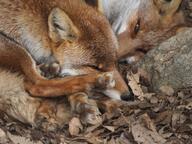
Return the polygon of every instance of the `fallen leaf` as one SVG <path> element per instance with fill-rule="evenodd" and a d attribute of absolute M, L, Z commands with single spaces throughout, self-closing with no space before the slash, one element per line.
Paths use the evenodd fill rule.
<path fill-rule="evenodd" d="M 186 116 L 181 113 L 177 112 L 176 112 L 175 113 L 174 112 L 172 116 L 172 120 L 171 124 L 172 122 L 172 127 L 177 127 L 179 125 L 183 124 L 186 120 L 187 119 Z"/>
<path fill-rule="evenodd" d="M 103 126 L 103 127 L 112 132 L 116 131 L 115 130 L 115 127 L 113 126 Z"/>
<path fill-rule="evenodd" d="M 159 103 L 158 102 L 158 98 L 157 97 L 153 97 L 150 99 L 150 103 L 155 104 Z"/>
<path fill-rule="evenodd" d="M 98 125 L 94 125 L 87 128 L 85 133 L 90 133 L 99 127 L 101 124 L 96 124 Z"/>
<path fill-rule="evenodd" d="M 20 136 L 12 135 L 11 133 L 7 133 L 7 135 L 12 142 L 14 142 L 14 144 L 34 144 L 34 143 L 33 141 L 32 141 L 28 138 Z M 36 143 L 35 144 L 42 144 L 42 142 L 38 141 L 40 142 L 35 142 Z"/>
<path fill-rule="evenodd" d="M 1 129 L 0 130 L 0 138 L 6 137 L 6 133 Z"/>
<path fill-rule="evenodd" d="M 5 132 L 3 132 L 5 131 L 0 128 L 0 144 L 9 144 L 9 141 L 11 143 L 9 138 L 7 136 Z"/>
<path fill-rule="evenodd" d="M 77 136 L 83 128 L 83 127 L 79 119 L 80 118 L 73 117 L 75 118 L 71 118 L 73 119 L 69 122 L 69 133 L 73 136 Z"/>
<path fill-rule="evenodd" d="M 188 104 L 187 105 L 185 108 L 189 110 L 192 110 L 192 102 L 191 102 Z"/>
<path fill-rule="evenodd" d="M 138 97 L 139 100 L 143 101 L 145 97 L 146 98 L 149 99 L 155 94 L 153 93 L 144 93 L 143 90 L 142 85 L 140 83 L 140 77 L 139 73 L 134 74 L 132 73 L 131 73 L 127 75 L 128 83 L 128 84 L 130 87 L 134 95 Z"/>
<path fill-rule="evenodd" d="M 145 125 L 145 127 L 152 131 L 157 132 L 155 126 L 153 122 L 148 115 L 149 114 L 143 114 L 141 117 L 142 121 Z"/>
<path fill-rule="evenodd" d="M 144 94 L 142 90 L 141 85 L 139 83 L 139 77 L 140 77 L 138 73 L 135 74 L 131 73 L 127 75 L 128 80 L 128 84 L 131 88 L 133 93 L 134 93 L 135 96 L 138 96 L 138 99 L 142 101 L 144 100 L 143 95 L 144 97 Z"/>
<path fill-rule="evenodd" d="M 148 144 L 164 144 L 166 141 L 156 130 L 154 126 L 154 124 L 149 124 L 150 122 L 153 123 L 152 122 L 149 117 L 145 114 L 141 116 L 140 115 L 139 119 L 134 119 L 136 120 L 132 122 L 131 127 L 132 134 L 134 138 L 134 139 L 137 143 Z M 144 123 L 143 119 L 146 119 Z M 147 122 L 147 126 L 146 124 Z"/>

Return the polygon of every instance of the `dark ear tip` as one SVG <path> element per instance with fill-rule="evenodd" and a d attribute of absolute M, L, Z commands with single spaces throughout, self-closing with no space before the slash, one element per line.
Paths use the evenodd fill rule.
<path fill-rule="evenodd" d="M 91 6 L 96 7 L 98 6 L 98 0 L 85 0 L 86 3 Z"/>
<path fill-rule="evenodd" d="M 102 0 L 83 0 L 86 4 L 96 9 L 102 13 L 103 13 L 103 9 Z"/>

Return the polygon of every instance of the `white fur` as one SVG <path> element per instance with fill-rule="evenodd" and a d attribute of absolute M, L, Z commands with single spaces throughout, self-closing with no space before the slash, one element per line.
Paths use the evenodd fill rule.
<path fill-rule="evenodd" d="M 23 84 L 23 76 L 20 76 L 16 73 L 12 73 L 4 70 L 0 68 L 0 111 L 2 111 L 6 113 L 10 116 L 24 123 L 27 123 L 32 125 L 36 125 L 35 120 L 39 113 L 38 111 L 41 104 L 46 100 L 44 99 L 36 98 L 29 96 L 29 95 L 25 90 Z M 57 112 L 51 115 L 54 116 L 49 118 L 50 125 L 55 117 L 57 121 L 58 122 L 56 123 L 63 127 L 63 123 L 67 122 L 71 115 L 70 111 L 70 107 L 67 105 L 65 101 L 57 103 L 57 100 L 53 100 L 48 101 L 51 103 L 52 102 L 53 103 L 46 106 L 52 108 L 54 104 L 55 106 L 55 112 Z"/>
<path fill-rule="evenodd" d="M 61 75 L 65 75 L 64 76 L 66 75 L 75 76 L 80 74 L 74 69 L 67 69 L 63 68 L 61 72 Z"/>
<path fill-rule="evenodd" d="M 47 49 L 44 47 L 43 46 L 41 42 L 43 42 L 40 40 L 42 39 L 37 36 L 36 37 L 31 34 L 31 32 L 27 31 L 29 30 L 23 29 L 22 32 L 21 36 L 22 42 L 21 42 L 27 50 L 37 62 L 39 62 L 46 58 L 47 56 L 48 58 L 51 54 L 51 52 Z"/>
<path fill-rule="evenodd" d="M 117 33 L 115 34 L 119 34 L 123 32 L 127 29 L 127 24 L 129 21 L 129 20 L 135 11 L 136 12 L 139 7 L 141 0 L 103 0 L 103 6 L 104 12 L 107 17 L 110 21 L 112 25 L 113 30 Z"/>
<path fill-rule="evenodd" d="M 121 96 L 120 92 L 114 89 L 107 89 L 109 90 L 105 90 L 104 93 L 104 94 L 113 99 L 120 100 L 121 100 Z"/>
<path fill-rule="evenodd" d="M 34 123 L 35 115 L 36 111 L 40 104 L 40 100 L 37 100 L 29 96 L 27 92 L 25 92 L 23 85 L 23 77 L 19 76 L 16 74 L 10 73 L 6 71 L 4 71 L 0 69 L 0 110 L 1 110 L 7 113 L 11 116 L 23 122 L 30 123 Z"/>
<path fill-rule="evenodd" d="M 127 57 L 126 60 L 127 63 L 130 64 L 131 64 L 137 61 L 136 57 L 134 56 L 130 56 L 132 57 Z"/>

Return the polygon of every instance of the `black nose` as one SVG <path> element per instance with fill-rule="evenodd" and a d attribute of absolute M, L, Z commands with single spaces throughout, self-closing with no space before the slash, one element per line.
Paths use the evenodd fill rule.
<path fill-rule="evenodd" d="M 130 90 L 129 92 L 123 93 L 121 96 L 121 100 L 128 101 L 133 101 L 134 99 L 134 95 Z"/>

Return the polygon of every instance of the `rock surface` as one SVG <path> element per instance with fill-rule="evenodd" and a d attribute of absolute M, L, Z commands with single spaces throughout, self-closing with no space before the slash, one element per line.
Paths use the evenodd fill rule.
<path fill-rule="evenodd" d="M 187 88 L 192 87 L 192 61 L 191 63 L 192 57 L 192 30 L 190 27 L 189 29 L 185 29 L 185 31 L 184 32 L 180 32 L 175 36 L 162 43 L 159 47 L 154 49 L 149 52 L 139 64 L 139 68 L 147 72 L 151 84 L 151 88 L 155 91 L 159 91 L 163 86 L 167 86 L 171 87 L 175 90 L 178 90 L 182 88 Z"/>

